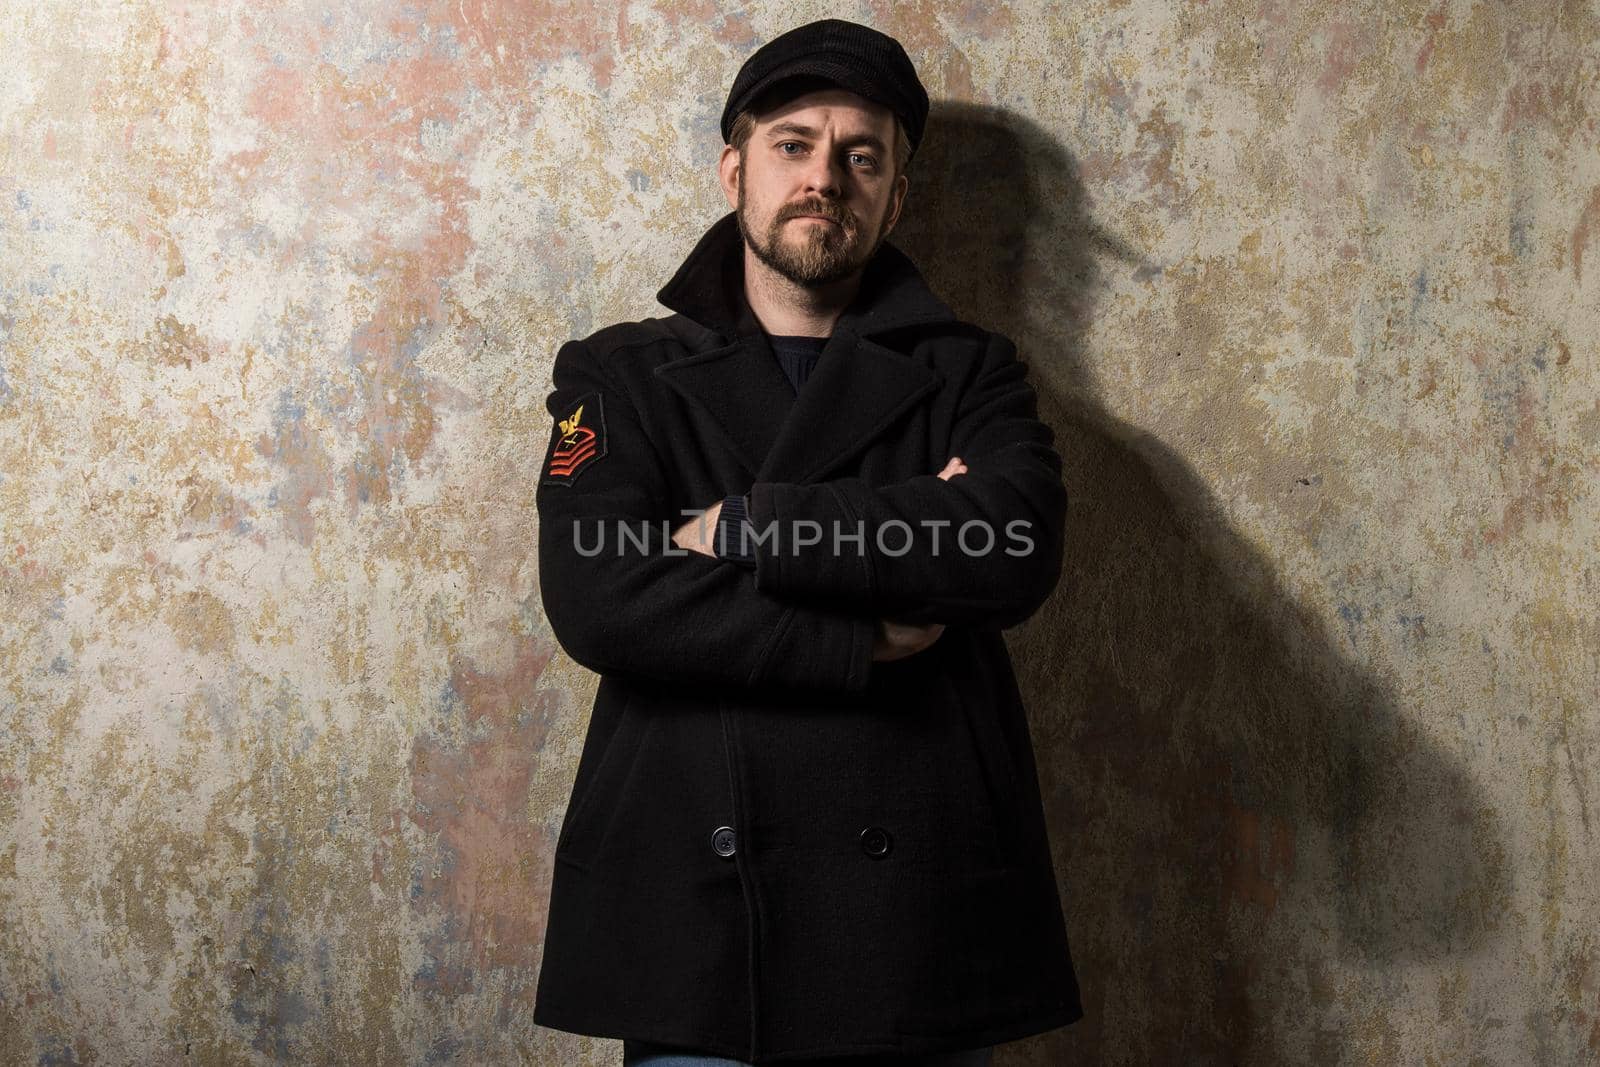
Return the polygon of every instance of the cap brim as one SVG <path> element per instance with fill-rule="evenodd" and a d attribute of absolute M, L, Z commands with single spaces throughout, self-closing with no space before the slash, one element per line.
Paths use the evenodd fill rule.
<path fill-rule="evenodd" d="M 747 97 L 752 103 L 780 87 L 783 83 L 794 80 L 821 80 L 847 90 L 893 111 L 892 105 L 875 92 L 874 87 L 855 70 L 845 65 L 816 60 L 812 57 L 796 59 L 779 67 L 765 76 L 748 91 Z"/>

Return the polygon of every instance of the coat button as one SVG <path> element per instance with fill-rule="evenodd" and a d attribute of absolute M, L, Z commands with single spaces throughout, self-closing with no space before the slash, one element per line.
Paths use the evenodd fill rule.
<path fill-rule="evenodd" d="M 720 826 L 712 833 L 712 846 L 715 852 L 720 856 L 727 858 L 734 856 L 736 846 L 734 828 L 727 826 Z"/>
<path fill-rule="evenodd" d="M 873 826 L 860 831 L 860 840 L 863 851 L 869 856 L 875 859 L 884 857 L 889 851 L 891 846 L 891 838 L 887 831 L 881 827 Z"/>

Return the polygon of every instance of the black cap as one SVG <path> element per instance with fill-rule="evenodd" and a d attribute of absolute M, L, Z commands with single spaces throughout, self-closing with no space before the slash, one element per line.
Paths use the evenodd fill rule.
<path fill-rule="evenodd" d="M 893 37 L 866 26 L 838 19 L 823 19 L 788 31 L 765 44 L 748 58 L 734 79 L 720 124 L 725 143 L 731 140 L 733 120 L 770 89 L 790 79 L 807 79 L 834 84 L 887 107 L 900 118 L 914 153 L 924 132 L 930 101 L 905 50 Z"/>

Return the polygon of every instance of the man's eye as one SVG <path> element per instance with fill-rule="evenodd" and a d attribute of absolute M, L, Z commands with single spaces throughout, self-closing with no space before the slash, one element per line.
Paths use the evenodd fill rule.
<path fill-rule="evenodd" d="M 849 157 L 856 165 L 864 167 L 870 167 L 875 165 L 875 160 L 871 156 L 861 153 L 851 153 Z"/>
<path fill-rule="evenodd" d="M 784 154 L 795 154 L 785 150 L 792 148 L 799 150 L 801 146 L 796 142 L 783 142 L 778 145 L 779 150 Z"/>

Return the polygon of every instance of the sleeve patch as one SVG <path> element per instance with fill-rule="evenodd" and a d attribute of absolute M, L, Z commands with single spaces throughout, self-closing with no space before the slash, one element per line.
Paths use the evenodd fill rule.
<path fill-rule="evenodd" d="M 565 416 L 560 418 L 554 428 L 539 484 L 571 485 L 579 475 L 607 454 L 607 440 L 601 394 L 595 390 L 581 396 Z"/>

